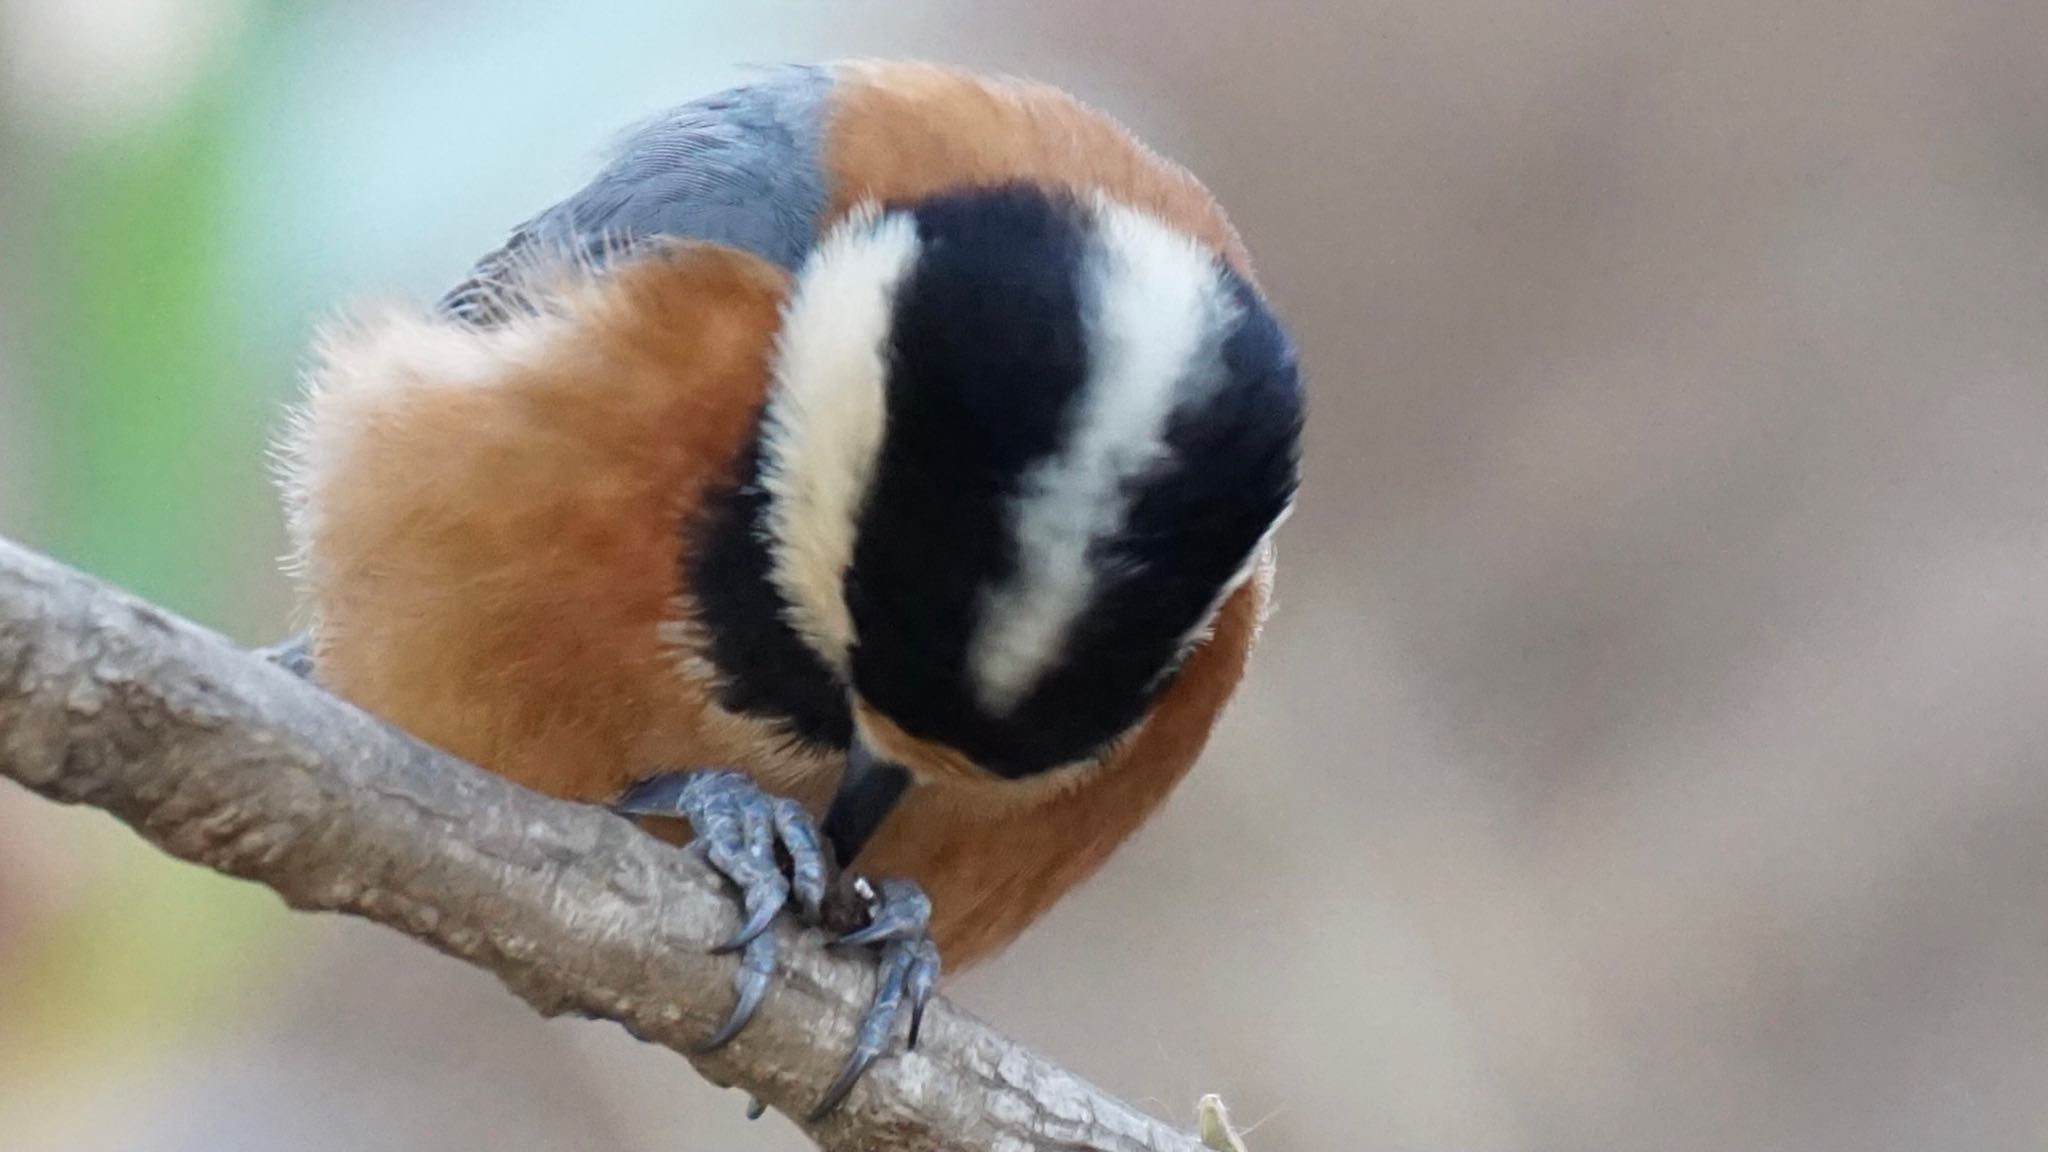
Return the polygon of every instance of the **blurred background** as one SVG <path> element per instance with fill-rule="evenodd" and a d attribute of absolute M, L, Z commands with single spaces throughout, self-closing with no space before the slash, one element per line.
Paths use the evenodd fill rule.
<path fill-rule="evenodd" d="M 744 4 L 190 0 L 0 0 L 0 529 L 251 643 L 281 636 L 291 613 L 264 448 L 312 325 L 349 298 L 436 295 L 523 216 L 575 187 L 622 124 L 738 79 L 745 63 L 863 53 L 924 56 L 1054 81 L 1113 111 L 1203 175 L 1231 208 L 1305 351 L 1314 397 L 1308 491 L 1282 545 L 1281 607 L 1252 679 L 1202 766 L 1159 819 L 1037 931 L 953 989 L 956 999 L 1109 1088 L 1183 1123 L 1200 1092 L 1223 1092 L 1259 1149 L 2041 1149 L 2048 1137 L 2048 7 L 2033 0 L 1892 2 L 1377 0 L 1251 6 L 1207 0 Z M 287 914 L 269 894 L 163 861 L 110 821 L 0 788 L 0 1148 L 60 1152 L 798 1149 L 796 1132 L 605 1024 L 540 1021 L 489 979 L 369 925 Z"/>

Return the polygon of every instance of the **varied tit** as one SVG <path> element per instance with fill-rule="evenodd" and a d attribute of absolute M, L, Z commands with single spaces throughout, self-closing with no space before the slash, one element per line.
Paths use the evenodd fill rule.
<path fill-rule="evenodd" d="M 691 833 L 744 897 L 738 1006 L 716 1044 L 745 1024 L 774 971 L 773 919 L 787 903 L 815 923 L 840 865 L 878 878 L 848 942 L 880 946 L 882 988 L 828 1109 L 883 1047 L 907 998 L 915 1020 L 945 958 L 957 970 L 997 951 L 1099 866 L 1189 770 L 1241 676 L 1267 601 L 1273 542 L 1296 491 L 1303 402 L 1292 346 L 1255 285 L 1240 240 L 1203 186 L 1100 114 L 1050 88 L 919 65 L 861 62 L 768 71 L 752 84 L 686 104 L 639 129 L 588 186 L 522 225 L 435 309 L 378 311 L 327 331 L 281 458 L 314 674 L 339 694 L 448 751 L 546 794 L 614 807 L 678 838 Z"/>

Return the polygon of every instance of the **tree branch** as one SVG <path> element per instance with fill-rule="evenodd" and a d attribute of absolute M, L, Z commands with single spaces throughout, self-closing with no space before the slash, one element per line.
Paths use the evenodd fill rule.
<path fill-rule="evenodd" d="M 733 960 L 707 952 L 737 926 L 733 902 L 701 863 L 605 811 L 545 798 L 434 751 L 207 631 L 0 538 L 0 773 L 54 801 L 104 808 L 170 855 L 273 888 L 295 909 L 344 912 L 372 919 L 490 972 L 545 1016 L 574 1012 L 615 1020 L 639 1038 L 683 1053 L 711 1081 L 742 1088 L 792 1117 L 803 1117 L 839 1068 L 873 984 L 872 963 L 823 951 L 816 935 L 783 923 L 785 968 L 754 1022 L 716 1054 L 693 1054 L 732 1004 Z M 1197 1152 L 1202 1145 L 1080 1080 L 940 1000 L 927 1015 L 919 1050 L 880 1060 L 840 1110 L 805 1131 L 824 1148 L 956 1152 L 1099 1149 L 1109 1152 Z"/>

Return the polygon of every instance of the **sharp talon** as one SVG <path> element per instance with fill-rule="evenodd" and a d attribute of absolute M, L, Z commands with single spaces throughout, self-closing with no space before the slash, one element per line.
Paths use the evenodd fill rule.
<path fill-rule="evenodd" d="M 760 1098 L 750 1095 L 746 1111 L 746 1118 L 751 1121 L 760 1119 L 766 1113 L 767 1105 Z"/>
<path fill-rule="evenodd" d="M 845 934 L 831 941 L 832 946 L 857 946 L 882 942 L 893 938 L 893 929 L 890 925 L 872 924 L 865 928 Z"/>
<path fill-rule="evenodd" d="M 905 976 L 905 994 L 911 1005 L 911 1019 L 906 1048 L 914 1051 L 918 1043 L 924 1011 L 935 990 L 941 971 L 941 962 L 937 947 L 927 938 L 913 945 L 912 959 Z"/>
<path fill-rule="evenodd" d="M 776 969 L 777 938 L 772 929 L 777 914 L 792 903 L 807 923 L 838 929 L 851 920 L 861 925 L 833 942 L 843 946 L 883 945 L 874 997 L 857 1029 L 853 1053 L 810 1116 L 819 1119 L 841 1104 L 871 1065 L 888 1049 L 907 999 L 909 1011 L 909 1046 L 915 1048 L 940 970 L 939 953 L 928 937 L 932 905 L 916 884 L 894 878 L 874 884 L 855 876 L 844 889 L 836 885 L 830 856 L 810 815 L 792 800 L 766 795 L 744 776 L 727 771 L 670 774 L 641 781 L 626 791 L 612 807 L 622 815 L 686 818 L 695 834 L 690 849 L 741 893 L 743 923 L 713 952 L 742 954 L 734 979 L 736 1002 L 727 1019 L 696 1050 L 705 1053 L 729 1043 L 753 1019 L 767 995 Z M 750 1099 L 748 1115 L 757 1118 L 765 1108 L 759 1099 Z M 861 903 L 842 908 L 849 888 Z"/>
<path fill-rule="evenodd" d="M 844 935 L 834 941 L 835 945 L 850 946 L 897 941 L 909 941 L 922 938 L 927 931 L 931 912 L 930 901 L 916 885 L 907 881 L 891 879 L 881 881 L 876 907 L 867 926 Z"/>
<path fill-rule="evenodd" d="M 711 951 L 715 954 L 727 954 L 741 950 L 756 940 L 771 926 L 776 915 L 780 910 L 784 898 L 779 896 L 773 899 L 748 899 L 751 910 L 746 922 L 726 941 L 714 947 Z"/>
<path fill-rule="evenodd" d="M 695 1049 L 699 1053 L 709 1053 L 728 1044 L 749 1021 L 766 993 L 767 980 L 751 980 L 743 985 L 739 1002 L 725 1023 L 709 1038 Z"/>
<path fill-rule="evenodd" d="M 922 998 L 928 998 L 937 974 L 937 950 L 927 939 L 913 942 L 891 941 L 885 947 L 878 970 L 875 995 L 857 1030 L 855 1048 L 846 1065 L 810 1118 L 818 1120 L 844 1099 L 868 1067 L 886 1050 L 906 996 L 912 998 L 913 1028 L 917 1026 L 922 1009 Z"/>
<path fill-rule="evenodd" d="M 301 633 L 271 646 L 254 650 L 257 655 L 302 679 L 309 679 L 314 672 L 310 633 Z"/>
<path fill-rule="evenodd" d="M 807 1116 L 807 1120 L 813 1122 L 820 1120 L 842 1103 L 875 1057 L 874 1053 L 857 1052 L 829 1087 L 820 1102 Z"/>
<path fill-rule="evenodd" d="M 635 784 L 612 805 L 613 810 L 621 814 L 676 817 L 686 815 L 682 810 L 683 795 L 691 776 L 676 774 L 656 777 Z"/>
<path fill-rule="evenodd" d="M 738 996 L 735 1007 L 723 1025 L 709 1038 L 697 1047 L 696 1052 L 707 1053 L 716 1050 L 732 1040 L 754 1016 L 768 991 L 775 965 L 776 954 L 775 939 L 772 935 L 764 935 L 749 943 L 735 977 L 735 986 Z"/>
<path fill-rule="evenodd" d="M 777 857 L 777 841 L 784 841 L 796 863 L 803 864 L 805 846 L 816 839 L 807 829 L 803 811 L 791 802 L 765 795 L 747 777 L 728 771 L 671 774 L 640 781 L 626 791 L 612 806 L 623 815 L 687 818 L 694 835 L 689 849 L 742 894 L 743 920 L 730 938 L 710 949 L 715 954 L 742 953 L 735 979 L 737 1001 L 729 1017 L 698 1051 L 711 1051 L 729 1042 L 752 1019 L 766 995 L 776 968 L 776 938 L 771 929 L 778 913 L 790 902 L 791 888 Z"/>

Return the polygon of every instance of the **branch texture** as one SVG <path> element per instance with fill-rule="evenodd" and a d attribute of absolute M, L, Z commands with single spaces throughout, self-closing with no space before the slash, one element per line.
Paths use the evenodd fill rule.
<path fill-rule="evenodd" d="M 608 812 L 545 798 L 430 749 L 211 633 L 52 561 L 0 540 L 0 772 L 51 800 L 106 809 L 167 854 L 273 888 L 295 909 L 345 912 L 384 924 L 492 973 L 542 1014 L 581 1013 L 617 1021 L 639 1038 L 682 1052 L 711 1081 L 744 1089 L 792 1117 L 803 1117 L 836 1073 L 873 986 L 872 963 L 823 951 L 815 934 L 782 922 L 784 970 L 756 1018 L 734 1043 L 708 1056 L 692 1053 L 731 1007 L 733 960 L 707 952 L 736 927 L 734 904 L 705 866 Z M 1198 1152 L 1200 1145 L 938 1001 L 927 1015 L 919 1050 L 883 1058 L 837 1112 L 805 1130 L 824 1148 L 947 1152 L 1099 1149 L 1105 1152 Z"/>

